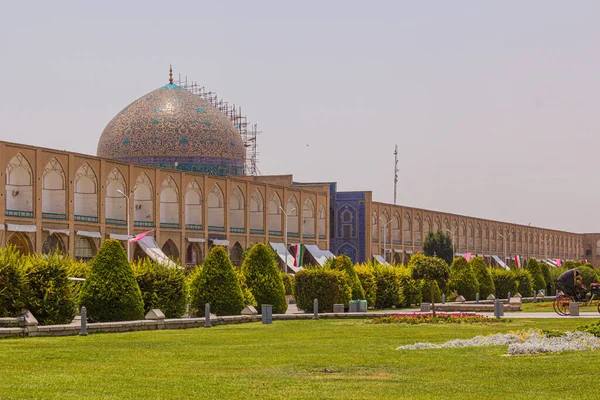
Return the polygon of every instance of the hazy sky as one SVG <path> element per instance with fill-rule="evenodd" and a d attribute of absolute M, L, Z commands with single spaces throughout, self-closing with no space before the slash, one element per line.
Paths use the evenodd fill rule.
<path fill-rule="evenodd" d="M 598 50 L 600 1 L 307 1 L 297 2 L 271 1 L 102 1 L 18 2 L 1 0 L 0 29 L 1 122 L 0 139 L 91 154 L 95 154 L 98 137 L 110 119 L 132 101 L 167 82 L 169 66 L 240 106 L 261 129 L 259 167 L 263 174 L 293 173 L 297 181 L 337 181 L 339 190 L 372 190 L 375 201 L 393 202 L 393 148 L 398 143 L 400 151 L 398 204 L 579 232 L 600 232 L 600 185 L 595 165 L 599 139 L 600 54 Z"/>

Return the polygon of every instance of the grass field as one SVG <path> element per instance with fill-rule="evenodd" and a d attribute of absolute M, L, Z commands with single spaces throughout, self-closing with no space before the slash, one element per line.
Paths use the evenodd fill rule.
<path fill-rule="evenodd" d="M 564 319 L 515 320 L 511 323 L 490 325 L 370 325 L 360 320 L 277 321 L 271 325 L 247 324 L 173 331 L 157 331 L 91 335 L 87 337 L 0 339 L 0 399 L 68 399 L 72 398 L 131 399 L 245 398 L 256 399 L 294 398 L 303 399 L 348 399 L 435 398 L 484 399 L 585 398 L 600 391 L 600 384 L 593 374 L 600 366 L 598 354 L 585 352 L 530 356 L 506 357 L 507 347 L 396 351 L 397 346 L 422 341 L 439 343 L 456 338 L 470 338 L 476 335 L 533 327 L 568 330 L 592 321 Z"/>
<path fill-rule="evenodd" d="M 552 302 L 538 302 L 536 303 L 523 303 L 521 306 L 521 311 L 526 312 L 549 312 L 554 313 L 553 304 Z M 580 312 L 598 312 L 598 308 L 597 304 L 593 306 L 580 306 Z M 599 319 L 600 318 L 600 314 L 598 314 Z"/>

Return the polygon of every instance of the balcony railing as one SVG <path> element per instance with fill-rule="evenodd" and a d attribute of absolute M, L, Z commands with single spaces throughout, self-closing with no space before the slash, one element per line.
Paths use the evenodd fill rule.
<path fill-rule="evenodd" d="M 126 226 L 127 224 L 125 220 L 120 219 L 106 218 L 106 220 L 105 220 L 107 225 Z"/>
<path fill-rule="evenodd" d="M 147 228 L 149 227 L 151 228 L 155 227 L 155 225 L 153 221 L 134 221 L 134 227 L 143 227 Z M 178 229 L 177 227 L 176 229 Z"/>
<path fill-rule="evenodd" d="M 211 232 L 225 232 L 225 228 L 224 227 L 216 226 L 210 226 L 209 224 L 208 229 L 208 231 Z"/>
<path fill-rule="evenodd" d="M 326 235 L 319 235 L 319 240 L 326 240 Z"/>
<path fill-rule="evenodd" d="M 11 217 L 28 218 L 34 218 L 34 213 L 31 211 L 10 210 L 9 210 L 7 209 L 5 212 L 5 216 Z"/>
<path fill-rule="evenodd" d="M 42 217 L 43 219 L 54 220 L 65 220 L 67 219 L 66 214 L 60 213 L 52 213 L 44 212 L 42 213 Z"/>
<path fill-rule="evenodd" d="M 296 232 L 288 232 L 287 235 L 288 237 L 293 238 L 299 238 L 299 234 Z"/>
<path fill-rule="evenodd" d="M 88 216 L 78 215 L 74 215 L 74 220 L 80 222 L 94 223 L 98 223 L 98 217 L 94 216 Z"/>
<path fill-rule="evenodd" d="M 186 224 L 185 226 L 187 230 L 194 230 L 199 231 L 203 230 L 203 225 L 201 224 Z"/>
<path fill-rule="evenodd" d="M 264 235 L 264 229 L 255 229 L 251 228 L 250 230 L 250 234 L 259 235 Z"/>
<path fill-rule="evenodd" d="M 160 224 L 160 228 L 163 229 L 180 229 L 180 225 L 177 223 L 167 223 L 161 222 Z"/>
<path fill-rule="evenodd" d="M 281 231 L 273 230 L 269 230 L 268 232 L 270 236 L 283 236 Z"/>
<path fill-rule="evenodd" d="M 303 234 L 303 238 L 311 239 L 315 239 L 315 235 L 313 234 Z"/>
<path fill-rule="evenodd" d="M 245 228 L 240 228 L 230 227 L 230 233 L 243 233 L 241 234 L 245 233 Z"/>

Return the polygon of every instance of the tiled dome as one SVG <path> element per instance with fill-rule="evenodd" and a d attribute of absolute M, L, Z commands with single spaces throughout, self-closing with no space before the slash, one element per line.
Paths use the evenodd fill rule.
<path fill-rule="evenodd" d="M 188 91 L 177 85 L 170 83 L 149 93 L 135 101 L 121 111 L 108 124 L 98 141 L 97 156 L 128 162 L 222 176 L 231 175 L 244 175 L 244 144 L 240 134 L 230 119 L 201 97 Z"/>

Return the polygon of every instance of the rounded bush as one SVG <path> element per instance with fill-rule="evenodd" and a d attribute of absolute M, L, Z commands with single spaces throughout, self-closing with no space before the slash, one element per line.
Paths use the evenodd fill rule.
<path fill-rule="evenodd" d="M 557 289 L 559 289 L 558 284 L 557 286 L 558 281 L 557 281 L 559 276 L 563 273 L 566 272 L 567 269 L 563 267 L 557 267 L 549 269 L 551 280 L 550 280 L 552 287 L 550 295 L 555 295 Z"/>
<path fill-rule="evenodd" d="M 341 255 L 336 257 L 335 258 L 332 267 L 337 270 L 341 271 L 345 271 L 349 284 L 352 290 L 352 300 L 365 300 L 365 293 L 358 276 L 355 270 L 354 265 L 350 258 L 345 255 Z"/>
<path fill-rule="evenodd" d="M 536 292 L 540 290 L 546 288 L 546 282 L 543 274 L 542 269 L 539 264 L 534 258 L 530 258 L 527 264 L 525 269 L 530 275 L 532 279 L 532 283 L 533 291 Z"/>
<path fill-rule="evenodd" d="M 432 302 L 431 295 L 431 287 L 428 281 L 424 280 L 421 280 L 421 294 L 423 302 Z M 438 282 L 433 281 L 433 286 L 434 298 L 433 302 L 437 303 L 441 303 L 441 291 L 437 283 Z"/>
<path fill-rule="evenodd" d="M 103 322 L 118 321 L 139 320 L 144 318 L 144 308 L 140 290 L 136 281 L 132 268 L 127 259 L 125 251 L 118 240 L 110 239 L 104 241 L 98 253 L 91 261 L 89 274 L 82 288 L 80 301 L 81 305 L 86 307 L 89 322 Z"/>
<path fill-rule="evenodd" d="M 581 276 L 582 280 L 582 284 L 589 288 L 592 282 L 593 283 L 599 282 L 597 273 L 594 269 L 587 266 L 585 266 L 589 264 L 586 264 L 586 265 L 578 267 L 578 270 Z"/>
<path fill-rule="evenodd" d="M 237 277 L 240 284 L 240 288 L 242 292 L 243 297 L 245 306 L 250 306 L 257 307 L 257 303 L 252 293 L 248 287 L 246 283 L 246 278 L 241 269 L 234 268 Z"/>
<path fill-rule="evenodd" d="M 14 246 L 8 244 L 4 249 L 0 248 L 0 317 L 17 317 L 22 311 L 26 301 L 25 294 L 27 287 L 27 280 L 24 272 L 23 263 L 24 260 Z"/>
<path fill-rule="evenodd" d="M 259 310 L 262 304 L 269 304 L 273 306 L 272 312 L 276 314 L 284 314 L 287 310 L 287 305 L 283 280 L 279 273 L 276 260 L 270 246 L 264 243 L 257 243 L 251 248 L 243 262 L 242 267 L 242 271 L 246 279 L 246 282 L 256 301 Z"/>
<path fill-rule="evenodd" d="M 363 288 L 365 292 L 365 297 L 367 301 L 368 306 L 373 307 L 375 306 L 376 302 L 377 287 L 374 272 L 373 267 L 369 266 L 355 266 L 355 270 Z"/>
<path fill-rule="evenodd" d="M 292 275 L 283 273 L 284 272 L 280 272 L 280 275 L 282 279 L 284 285 L 285 291 L 286 296 L 292 296 L 294 295 L 293 291 L 294 287 L 294 278 Z"/>
<path fill-rule="evenodd" d="M 533 297 L 533 280 L 529 272 L 524 270 L 513 270 L 512 272 L 514 276 L 515 281 L 517 284 L 517 289 L 521 296 L 526 297 Z"/>
<path fill-rule="evenodd" d="M 70 278 L 81 278 L 86 279 L 89 273 L 90 269 L 89 264 L 83 261 L 71 261 L 67 267 L 67 276 Z M 75 304 L 76 312 L 78 315 L 81 307 L 80 300 L 81 294 L 81 290 L 85 281 L 69 280 L 69 283 Z"/>
<path fill-rule="evenodd" d="M 146 258 L 137 262 L 133 267 L 137 282 L 141 292 L 144 305 L 144 312 L 146 313 L 153 309 L 160 309 L 164 314 L 166 318 L 178 318 L 184 315 L 186 311 L 187 299 L 187 287 L 185 283 L 185 272 L 181 269 L 166 266 Z"/>
<path fill-rule="evenodd" d="M 395 306 L 399 308 L 405 308 L 420 304 L 422 300 L 421 285 L 418 280 L 413 279 L 412 274 L 410 269 L 406 267 L 401 266 L 399 267 L 395 267 L 395 273 L 397 274 L 400 287 L 400 292 L 399 301 Z"/>
<path fill-rule="evenodd" d="M 343 304 L 348 307 L 352 292 L 347 280 L 345 272 L 331 269 L 318 268 L 312 269 L 304 269 L 298 272 L 295 277 L 295 287 L 296 301 L 298 308 L 308 312 L 313 312 L 313 303 L 314 299 L 318 299 L 318 308 L 319 312 L 333 312 L 333 308 L 334 304 Z"/>
<path fill-rule="evenodd" d="M 507 298 L 509 291 L 513 297 L 517 292 L 517 283 L 514 274 L 510 271 L 502 269 L 495 268 L 491 270 L 491 274 L 494 284 L 496 291 L 496 298 Z"/>
<path fill-rule="evenodd" d="M 449 291 L 455 291 L 467 300 L 476 300 L 476 294 L 479 290 L 479 284 L 475 274 L 471 266 L 464 257 L 459 257 L 454 260 L 450 268 Z"/>
<path fill-rule="evenodd" d="M 202 266 L 196 274 L 192 283 L 191 304 L 196 310 L 203 311 L 206 303 L 210 304 L 211 313 L 218 315 L 239 315 L 244 307 L 244 299 L 239 282 L 227 253 L 222 246 L 216 246 L 211 249 Z"/>
<path fill-rule="evenodd" d="M 478 258 L 472 258 L 469 262 L 474 272 L 478 282 L 479 286 L 480 299 L 485 299 L 491 294 L 495 294 L 495 288 L 493 280 L 491 276 L 490 271 L 485 262 L 482 258 L 476 257 Z"/>
<path fill-rule="evenodd" d="M 376 286 L 377 287 L 375 308 L 381 309 L 386 308 L 390 308 L 405 301 L 399 297 L 401 296 L 399 275 L 396 272 L 395 267 L 389 266 L 378 265 L 374 267 L 374 271 Z"/>
<path fill-rule="evenodd" d="M 67 269 L 71 261 L 58 253 L 54 253 L 49 256 L 33 255 L 26 257 L 25 265 L 25 269 L 28 279 L 28 286 L 26 307 L 36 318 L 41 325 L 67 324 L 71 323 L 76 314 L 76 310 L 72 292 L 67 273 Z"/>

